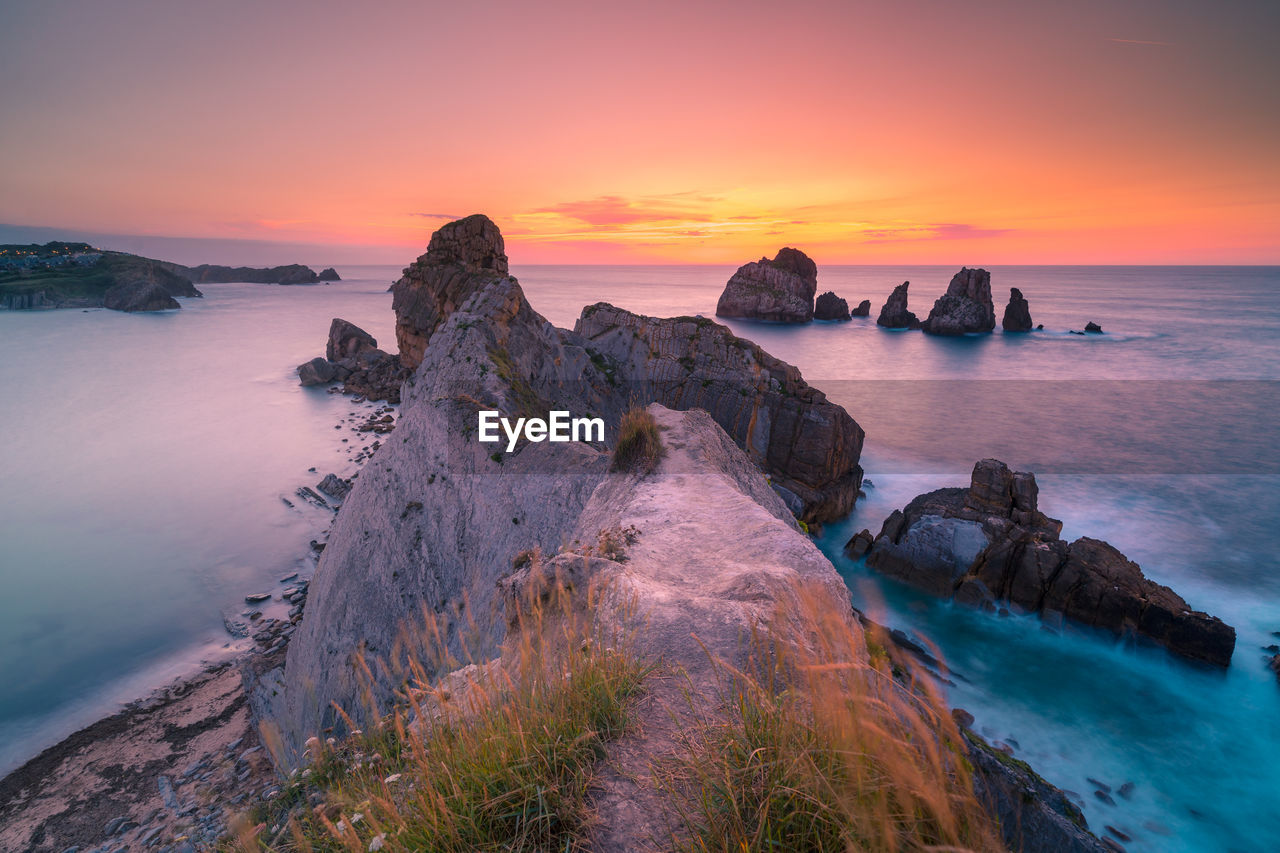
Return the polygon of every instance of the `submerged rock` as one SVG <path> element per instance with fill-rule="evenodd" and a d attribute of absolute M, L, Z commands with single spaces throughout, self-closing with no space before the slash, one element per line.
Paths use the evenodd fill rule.
<path fill-rule="evenodd" d="M 1023 332 L 1032 330 L 1033 322 L 1029 310 L 1029 305 L 1019 288 L 1010 288 L 1010 301 L 1005 310 L 1002 320 L 1002 329 L 1009 332 Z"/>
<path fill-rule="evenodd" d="M 952 279 L 945 294 L 936 301 L 922 328 L 927 334 L 950 336 L 993 331 L 995 323 L 995 316 L 990 287 L 990 273 L 983 269 L 962 268 Z"/>
<path fill-rule="evenodd" d="M 808 323 L 814 318 L 814 299 L 817 283 L 817 268 L 815 263 L 800 250 L 787 247 L 779 250 L 773 259 L 764 258 L 741 266 L 730 279 L 717 303 L 716 315 L 721 317 L 760 320 L 787 323 Z"/>
<path fill-rule="evenodd" d="M 914 313 L 908 310 L 908 295 L 909 281 L 905 281 L 895 288 L 880 311 L 877 321 L 877 325 L 888 328 L 897 328 L 916 329 L 920 327 L 920 322 Z"/>
<path fill-rule="evenodd" d="M 813 317 L 816 320 L 823 320 L 846 321 L 852 318 L 846 300 L 837 296 L 834 292 L 829 291 L 817 296 Z"/>
<path fill-rule="evenodd" d="M 919 496 L 887 518 L 866 559 L 869 566 L 934 594 L 967 604 L 993 608 L 996 602 L 1008 602 L 1028 611 L 1057 615 L 1121 635 L 1139 635 L 1160 644 L 1176 654 L 1223 667 L 1229 665 L 1235 642 L 1235 629 L 1216 618 L 1194 610 L 1172 590 L 1146 578 L 1139 567 L 1106 542 L 1085 537 L 1068 543 L 1059 539 L 1061 524 L 1038 510 L 1038 491 L 1033 474 L 1011 471 L 1000 461 L 986 458 L 975 465 L 969 488 L 942 489 Z"/>
<path fill-rule="evenodd" d="M 871 304 L 870 300 L 862 300 L 851 312 L 851 316 L 856 317 L 869 317 L 871 309 Z"/>
<path fill-rule="evenodd" d="M 155 281 L 139 279 L 114 285 L 103 294 L 103 306 L 109 309 L 126 312 L 144 312 L 177 309 L 182 307 L 165 288 Z"/>

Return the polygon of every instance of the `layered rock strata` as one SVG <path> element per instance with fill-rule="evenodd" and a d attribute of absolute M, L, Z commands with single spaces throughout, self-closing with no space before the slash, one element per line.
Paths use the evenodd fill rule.
<path fill-rule="evenodd" d="M 993 331 L 995 324 L 995 316 L 990 287 L 990 273 L 982 269 L 962 268 L 951 280 L 945 294 L 936 301 L 928 317 L 921 327 L 927 334 L 950 336 Z"/>

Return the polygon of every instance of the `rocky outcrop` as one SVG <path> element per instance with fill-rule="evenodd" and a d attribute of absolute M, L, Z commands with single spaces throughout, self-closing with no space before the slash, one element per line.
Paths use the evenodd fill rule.
<path fill-rule="evenodd" d="M 851 316 L 856 317 L 870 317 L 871 305 L 870 300 L 862 300 L 851 312 Z"/>
<path fill-rule="evenodd" d="M 772 260 L 765 258 L 743 265 L 731 277 L 717 303 L 716 315 L 721 317 L 758 320 L 785 323 L 808 323 L 814 318 L 814 300 L 817 284 L 817 268 L 815 263 L 800 250 L 787 247 L 780 250 Z"/>
<path fill-rule="evenodd" d="M 813 320 L 836 321 L 846 321 L 852 319 L 846 300 L 837 296 L 834 292 L 828 291 L 818 296 L 815 305 L 813 316 Z"/>
<path fill-rule="evenodd" d="M 426 252 L 404 271 L 402 277 L 392 285 L 393 307 L 397 319 L 396 334 L 401 363 L 412 371 L 421 363 L 428 341 L 445 318 L 462 306 L 467 299 L 486 285 L 505 277 L 509 269 L 501 233 L 495 224 L 481 213 L 447 224 L 433 234 Z"/>
<path fill-rule="evenodd" d="M 986 459 L 976 464 L 969 488 L 942 489 L 916 497 L 903 510 L 892 512 L 867 552 L 867 565 L 939 596 L 994 610 L 995 602 L 1007 602 L 1023 610 L 1101 628 L 1120 636 L 1135 635 L 1154 641 L 1178 655 L 1224 667 L 1229 664 L 1235 642 L 1235 630 L 1216 618 L 1194 610 L 1171 589 L 1147 579 L 1136 565 L 1108 543 L 1085 537 L 1070 543 L 1058 539 L 1062 524 L 1040 513 L 1034 474 L 1013 472 L 998 460 Z M 866 548 L 865 538 L 853 537 L 848 546 L 852 553 Z"/>
<path fill-rule="evenodd" d="M 386 400 L 392 403 L 400 402 L 400 386 L 409 373 L 401 364 L 399 357 L 378 349 L 376 339 L 354 324 L 340 318 L 334 318 L 331 323 L 325 358 L 318 357 L 298 366 L 297 370 L 301 384 L 305 386 L 326 385 L 336 381 L 344 382 L 344 392 L 363 396 L 370 400 Z"/>
<path fill-rule="evenodd" d="M 163 286 L 154 281 L 141 279 L 117 284 L 107 290 L 103 296 L 103 306 L 109 309 L 126 312 L 143 312 L 179 309 L 180 305 Z"/>
<path fill-rule="evenodd" d="M 317 276 L 317 281 L 340 281 L 341 277 L 333 267 L 329 267 L 322 270 Z"/>
<path fill-rule="evenodd" d="M 594 359 L 608 371 L 616 396 L 644 403 L 655 401 L 674 409 L 704 408 L 772 479 L 773 484 L 796 515 L 808 521 L 828 521 L 845 516 L 854 505 L 863 476 L 859 461 L 865 433 L 844 410 L 806 383 L 798 370 L 709 319 L 686 317 L 663 319 L 640 316 L 602 302 L 584 309 L 573 330 Z"/>
<path fill-rule="evenodd" d="M 317 484 L 316 488 L 328 496 L 336 500 L 340 501 L 345 498 L 351 489 L 350 481 L 339 478 L 336 474 L 330 473 L 324 477 L 322 481 Z"/>
<path fill-rule="evenodd" d="M 353 358 L 361 352 L 377 349 L 377 342 L 375 338 L 354 324 L 340 318 L 334 318 L 331 322 L 325 356 L 329 361 L 337 362 L 347 358 Z"/>
<path fill-rule="evenodd" d="M 1033 330 L 1033 322 L 1029 310 L 1029 305 L 1019 288 L 1010 288 L 1010 299 L 1005 309 L 1002 321 L 1002 329 L 1007 332 L 1024 332 Z"/>
<path fill-rule="evenodd" d="M 320 280 L 314 270 L 307 266 L 299 264 L 285 265 L 267 268 L 233 267 L 219 265 L 203 264 L 193 267 L 186 267 L 179 265 L 172 265 L 176 270 L 198 283 L 262 283 L 288 285 L 315 283 Z"/>
<path fill-rule="evenodd" d="M 920 327 L 920 323 L 916 315 L 908 310 L 908 295 L 909 281 L 905 281 L 895 288 L 880 311 L 877 321 L 877 325 L 888 328 L 897 328 L 916 329 Z"/>
<path fill-rule="evenodd" d="M 945 294 L 936 301 L 928 317 L 921 327 L 928 334 L 951 336 L 992 331 L 996 322 L 990 287 L 990 274 L 987 270 L 962 268 L 952 279 Z"/>
<path fill-rule="evenodd" d="M 1102 334 L 1103 330 L 1100 325 L 1092 321 L 1088 321 L 1085 327 L 1085 333 Z"/>
<path fill-rule="evenodd" d="M 805 383 L 798 371 L 709 319 L 686 317 L 659 321 L 600 304 L 586 308 L 573 331 L 558 330 L 529 307 L 518 282 L 507 274 L 501 235 L 487 218 L 479 216 L 446 225 L 394 288 L 401 356 L 420 359 L 402 388 L 403 402 L 394 440 L 383 445 L 342 505 L 317 572 L 307 619 L 290 651 L 286 716 L 293 731 L 314 731 L 331 722 L 330 698 L 354 708 L 358 680 L 344 662 L 358 643 L 370 654 L 388 654 L 404 620 L 420 613 L 423 605 L 454 619 L 452 638 L 478 656 L 494 649 L 500 637 L 495 581 L 520 553 L 536 547 L 551 555 L 573 538 L 585 505 L 608 475 L 609 452 L 621 415 L 634 404 L 656 401 L 672 409 L 703 409 L 772 480 L 775 511 L 788 521 L 797 510 L 811 518 L 830 518 L 847 511 L 857 497 L 862 431 L 848 414 Z M 515 416 L 559 410 L 602 416 L 606 423 L 605 443 L 521 442 L 511 454 L 476 439 L 480 408 Z"/>

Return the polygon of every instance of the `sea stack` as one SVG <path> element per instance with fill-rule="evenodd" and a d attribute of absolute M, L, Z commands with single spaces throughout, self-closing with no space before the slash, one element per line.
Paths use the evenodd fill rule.
<path fill-rule="evenodd" d="M 721 317 L 758 320 L 785 323 L 808 323 L 814 318 L 814 298 L 816 291 L 817 266 L 812 260 L 800 250 L 788 247 L 779 250 L 773 259 L 764 258 L 741 266 L 729 280 L 717 304 L 716 315 Z"/>
<path fill-rule="evenodd" d="M 880 311 L 877 321 L 877 325 L 888 328 L 896 328 L 916 329 L 920 327 L 920 322 L 916 315 L 908 310 L 908 295 L 909 281 L 905 281 L 895 288 Z"/>
<path fill-rule="evenodd" d="M 869 317 L 871 308 L 871 304 L 870 300 L 863 300 L 851 312 L 851 316 L 856 317 Z"/>
<path fill-rule="evenodd" d="M 1019 289 L 1015 287 L 1010 289 L 1010 298 L 1002 319 L 1002 329 L 1007 332 L 1024 332 L 1032 330 L 1033 322 L 1029 310 L 1029 304 Z"/>
<path fill-rule="evenodd" d="M 816 320 L 847 321 L 852 318 L 846 300 L 837 296 L 834 292 L 828 291 L 817 297 L 813 318 Z"/>
<path fill-rule="evenodd" d="M 983 269 L 962 268 L 952 279 L 945 294 L 936 301 L 922 328 L 928 334 L 947 336 L 956 336 L 965 334 L 991 332 L 995 325 L 995 316 L 990 287 L 990 273 Z"/>

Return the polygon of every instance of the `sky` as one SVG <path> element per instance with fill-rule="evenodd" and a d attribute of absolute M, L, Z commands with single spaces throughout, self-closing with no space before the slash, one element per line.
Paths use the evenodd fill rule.
<path fill-rule="evenodd" d="M 1075 0 L 1069 3 L 935 0 L 812 2 L 405 2 L 93 0 L 0 0 L 0 223 L 76 233 L 176 238 L 216 256 L 173 258 L 229 263 L 279 252 L 372 263 L 406 263 L 423 250 L 432 230 L 449 219 L 483 211 L 502 227 L 513 263 L 742 263 L 792 244 L 822 263 L 1280 263 L 1280 4 L 1274 0 Z"/>

